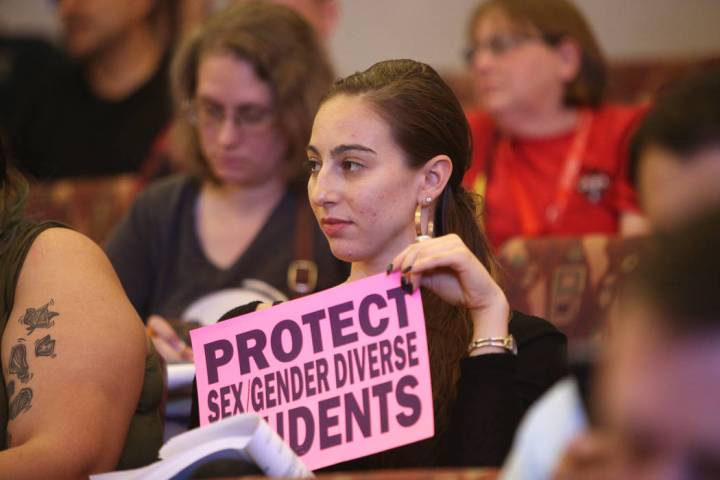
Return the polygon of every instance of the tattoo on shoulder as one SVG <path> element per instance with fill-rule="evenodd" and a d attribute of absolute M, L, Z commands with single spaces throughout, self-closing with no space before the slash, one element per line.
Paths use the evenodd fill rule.
<path fill-rule="evenodd" d="M 8 364 L 8 370 L 9 374 L 15 374 L 22 383 L 27 383 L 32 378 L 32 374 L 30 371 L 27 359 L 27 351 L 25 343 L 19 343 L 12 347 Z M 21 338 L 19 341 L 23 341 Z"/>
<path fill-rule="evenodd" d="M 28 411 L 32 406 L 33 391 L 29 388 L 22 388 L 14 398 L 10 401 L 9 406 L 9 419 L 13 420 L 18 417 L 22 413 Z"/>
<path fill-rule="evenodd" d="M 35 356 L 38 357 L 45 356 L 53 358 L 56 357 L 55 351 L 55 347 L 56 341 L 49 335 L 47 335 L 42 338 L 35 341 Z"/>
<path fill-rule="evenodd" d="M 54 324 L 54 317 L 60 315 L 57 312 L 50 310 L 50 306 L 54 305 L 54 299 L 49 299 L 51 300 L 40 308 L 27 308 L 25 313 L 19 318 L 19 322 L 26 327 L 28 336 L 32 334 L 36 328 L 51 328 Z"/>
<path fill-rule="evenodd" d="M 26 327 L 28 337 L 37 329 L 48 329 L 54 326 L 55 322 L 54 317 L 59 316 L 58 312 L 53 311 L 49 308 L 55 303 L 51 300 L 39 308 L 27 308 L 24 314 L 18 319 L 19 323 Z M 27 384 L 33 376 L 28 361 L 28 348 L 25 338 L 19 338 L 18 343 L 11 348 L 8 363 L 8 374 L 15 375 L 21 384 Z M 32 408 L 33 390 L 28 387 L 23 387 L 16 393 L 17 388 L 15 380 L 10 380 L 6 386 L 6 391 L 9 402 L 9 419 L 12 420 Z M 35 357 L 56 357 L 55 349 L 56 340 L 48 334 L 43 337 L 34 341 Z M 8 433 L 7 445 L 10 446 L 11 439 Z"/>

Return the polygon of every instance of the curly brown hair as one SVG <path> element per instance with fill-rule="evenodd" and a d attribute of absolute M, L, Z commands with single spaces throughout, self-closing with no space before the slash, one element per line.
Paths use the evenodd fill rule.
<path fill-rule="evenodd" d="M 205 55 L 220 52 L 229 52 L 252 65 L 257 76 L 269 85 L 274 95 L 274 104 L 278 115 L 277 124 L 287 139 L 287 181 L 295 180 L 301 173 L 313 119 L 321 99 L 333 81 L 334 74 L 324 48 L 312 27 L 298 14 L 289 8 L 264 2 L 253 1 L 234 6 L 219 12 L 202 25 L 183 42 L 174 57 L 171 69 L 171 82 L 176 115 L 174 139 L 180 143 L 182 154 L 192 171 L 201 178 L 216 180 L 202 152 L 197 131 L 188 118 L 186 107 L 196 92 L 199 65 Z"/>

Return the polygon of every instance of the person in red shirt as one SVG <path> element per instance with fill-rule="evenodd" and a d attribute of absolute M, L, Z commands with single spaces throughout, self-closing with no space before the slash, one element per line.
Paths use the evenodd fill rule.
<path fill-rule="evenodd" d="M 465 185 L 485 197 L 484 221 L 488 236 L 496 248 L 513 236 L 574 235 L 592 233 L 639 233 L 645 230 L 645 222 L 637 208 L 634 193 L 627 180 L 627 157 L 629 138 L 648 107 L 611 105 L 602 102 L 606 73 L 602 54 L 587 23 L 575 6 L 565 0 L 489 0 L 481 4 L 473 14 L 468 31 L 470 46 L 466 56 L 476 80 L 476 89 L 482 109 L 469 114 L 473 143 L 473 163 L 464 180 Z"/>

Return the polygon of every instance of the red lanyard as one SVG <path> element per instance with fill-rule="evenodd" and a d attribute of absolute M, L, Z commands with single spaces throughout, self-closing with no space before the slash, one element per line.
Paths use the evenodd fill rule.
<path fill-rule="evenodd" d="M 573 190 L 577 182 L 588 141 L 591 128 L 593 115 L 590 110 L 585 109 L 580 112 L 580 117 L 574 138 L 564 162 L 560 177 L 559 177 L 554 200 L 546 209 L 544 219 L 537 215 L 533 206 L 533 202 L 528 193 L 521 185 L 516 175 L 510 175 L 510 185 L 520 219 L 522 234 L 526 236 L 535 236 L 542 232 L 544 225 L 554 225 L 566 210 Z M 515 167 L 519 168 L 510 140 L 507 139 L 498 146 L 506 149 L 506 155 L 513 160 Z"/>

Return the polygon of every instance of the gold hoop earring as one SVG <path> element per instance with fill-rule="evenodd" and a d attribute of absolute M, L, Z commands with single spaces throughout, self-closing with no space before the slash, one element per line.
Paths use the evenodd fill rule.
<path fill-rule="evenodd" d="M 426 196 L 421 203 L 418 204 L 415 213 L 416 242 L 419 242 L 431 239 L 434 233 L 434 223 L 431 217 L 430 206 L 432 202 L 432 197 Z"/>

